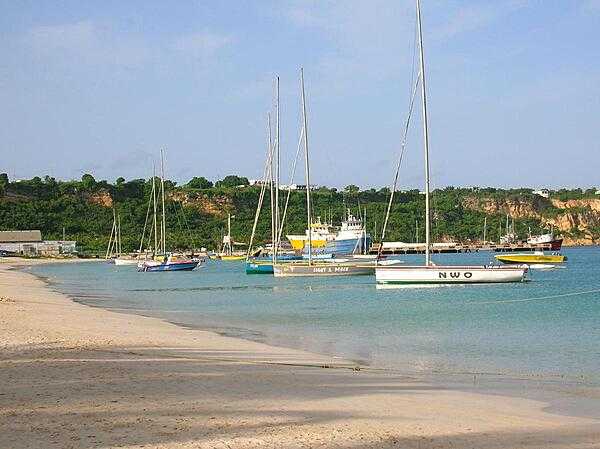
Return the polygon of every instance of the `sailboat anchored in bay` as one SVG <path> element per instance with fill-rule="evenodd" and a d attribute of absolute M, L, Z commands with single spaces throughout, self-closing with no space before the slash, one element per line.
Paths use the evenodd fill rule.
<path fill-rule="evenodd" d="M 430 178 L 429 155 L 429 141 L 427 107 L 426 84 L 421 14 L 420 0 L 416 0 L 417 12 L 417 31 L 419 47 L 419 74 L 415 82 L 421 84 L 421 95 L 425 172 L 425 228 L 426 240 L 424 265 L 420 266 L 393 265 L 393 266 L 378 265 L 375 270 L 377 284 L 405 284 L 420 285 L 443 284 L 499 283 L 520 282 L 524 281 L 528 269 L 527 265 L 509 266 L 481 265 L 477 266 L 460 266 L 438 265 L 434 264 L 431 259 L 430 222 Z"/>
<path fill-rule="evenodd" d="M 285 263 L 278 261 L 276 251 L 273 263 L 273 272 L 275 277 L 325 276 L 371 275 L 373 274 L 375 266 L 373 262 L 365 261 L 354 262 L 326 261 L 328 260 L 316 261 L 313 260 L 313 224 L 312 215 L 310 171 L 308 137 L 308 124 L 306 108 L 306 100 L 303 68 L 300 72 L 301 86 L 302 114 L 302 120 L 303 124 L 301 134 L 303 138 L 304 147 L 305 177 L 306 187 L 307 223 L 307 232 L 306 253 L 307 261 L 297 262 L 293 261 Z"/>

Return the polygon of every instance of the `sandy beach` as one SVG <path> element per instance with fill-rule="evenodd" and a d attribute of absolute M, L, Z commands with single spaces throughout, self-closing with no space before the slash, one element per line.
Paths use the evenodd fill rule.
<path fill-rule="evenodd" d="M 375 371 L 340 359 L 228 337 L 209 332 L 182 328 L 158 319 L 119 313 L 82 305 L 51 289 L 45 282 L 24 270 L 10 269 L 16 262 L 5 259 L 0 265 L 0 449 L 43 448 L 321 448 L 336 447 L 359 448 L 600 448 L 600 421 L 583 414 L 556 410 L 543 400 L 458 388 L 394 373 Z"/>

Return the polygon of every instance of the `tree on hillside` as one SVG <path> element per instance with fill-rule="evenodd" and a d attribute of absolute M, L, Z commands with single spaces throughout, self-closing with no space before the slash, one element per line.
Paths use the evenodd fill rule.
<path fill-rule="evenodd" d="M 96 184 L 95 178 L 90 174 L 85 173 L 82 177 L 81 180 L 82 184 L 85 189 L 92 189 Z"/>
<path fill-rule="evenodd" d="M 9 179 L 7 174 L 5 173 L 0 173 L 0 187 L 6 187 L 9 183 Z"/>
<path fill-rule="evenodd" d="M 360 188 L 357 186 L 353 184 L 346 186 L 344 189 L 345 192 L 350 193 L 352 194 L 357 193 L 360 191 Z"/>
<path fill-rule="evenodd" d="M 197 189 L 208 189 L 213 187 L 213 183 L 205 178 L 206 177 L 193 177 L 186 185 L 187 187 Z"/>
<path fill-rule="evenodd" d="M 229 175 L 221 180 L 216 182 L 215 187 L 235 187 L 245 185 L 249 185 L 249 180 L 245 177 L 240 177 L 236 175 Z"/>

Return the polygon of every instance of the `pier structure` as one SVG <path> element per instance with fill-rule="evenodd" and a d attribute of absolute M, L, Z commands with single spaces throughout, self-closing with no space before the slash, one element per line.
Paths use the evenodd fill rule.
<path fill-rule="evenodd" d="M 525 242 L 505 243 L 451 243 L 432 243 L 430 250 L 433 253 L 454 253 L 491 252 L 518 252 L 541 251 L 557 251 L 553 247 L 552 243 L 534 244 Z M 424 254 L 426 247 L 425 243 L 384 242 L 382 248 L 380 243 L 374 243 L 371 247 L 369 253 L 372 254 L 395 255 L 402 254 Z"/>

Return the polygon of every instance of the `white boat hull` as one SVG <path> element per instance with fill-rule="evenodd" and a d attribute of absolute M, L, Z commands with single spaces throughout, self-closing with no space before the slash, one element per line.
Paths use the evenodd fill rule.
<path fill-rule="evenodd" d="M 528 270 L 528 266 L 517 266 L 511 267 L 503 266 L 402 266 L 378 266 L 375 270 L 377 284 L 413 284 L 418 285 L 441 284 L 468 284 L 491 283 L 508 283 L 524 281 Z"/>
<path fill-rule="evenodd" d="M 375 268 L 375 264 L 367 264 L 337 263 L 321 263 L 312 265 L 306 264 L 300 264 L 291 262 L 291 263 L 273 265 L 273 272 L 275 277 L 305 277 L 309 276 L 313 277 L 324 276 L 345 276 L 368 275 L 373 275 Z"/>
<path fill-rule="evenodd" d="M 130 265 L 138 265 L 139 260 L 137 259 L 123 259 L 116 258 L 114 261 L 115 265 L 119 266 Z"/>

